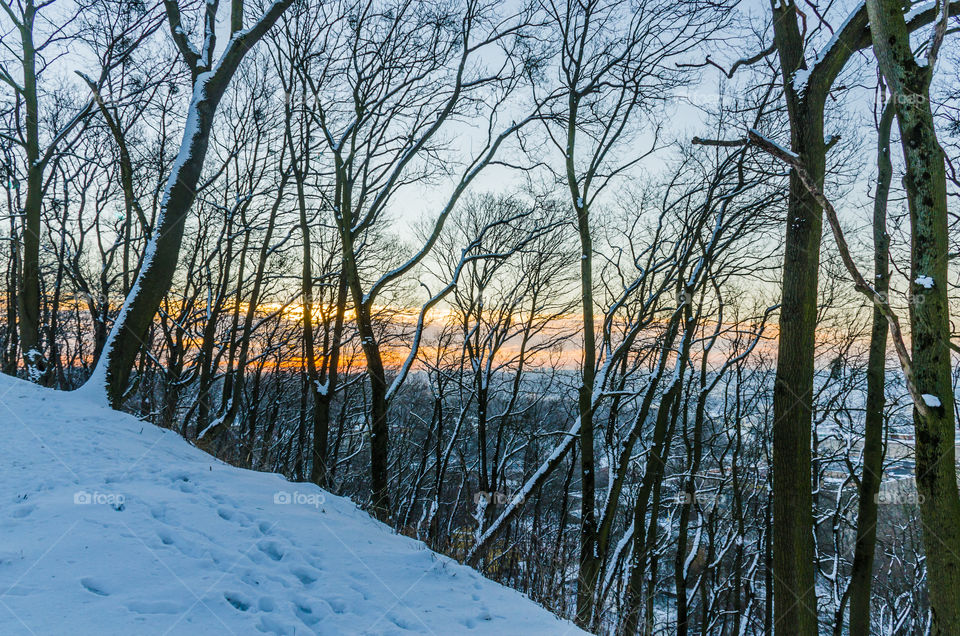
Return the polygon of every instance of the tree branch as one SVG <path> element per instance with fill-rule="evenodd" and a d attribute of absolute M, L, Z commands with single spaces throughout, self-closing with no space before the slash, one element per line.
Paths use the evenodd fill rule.
<path fill-rule="evenodd" d="M 925 417 L 930 415 L 929 409 L 915 383 L 911 359 L 903 335 L 898 316 L 891 308 L 887 299 L 875 291 L 863 277 L 852 257 L 841 228 L 835 208 L 810 176 L 798 155 L 766 138 L 754 129 L 748 131 L 750 143 L 788 164 L 824 211 L 830 225 L 843 262 L 848 272 L 854 280 L 856 290 L 868 297 L 888 321 L 895 348 L 905 377 L 908 390 L 918 411 Z"/>

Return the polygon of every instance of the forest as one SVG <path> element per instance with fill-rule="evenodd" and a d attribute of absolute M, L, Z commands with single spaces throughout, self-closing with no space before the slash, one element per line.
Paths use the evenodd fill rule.
<path fill-rule="evenodd" d="M 960 2 L 869 0 L 2 0 L 0 6 L 0 142 L 5 200 L 0 204 L 0 367 L 3 373 L 93 400 L 173 432 L 230 465 L 282 475 L 352 499 L 383 523 L 523 594 L 586 631 L 600 634 L 833 635 L 960 634 L 960 495 L 957 478 L 960 273 Z"/>

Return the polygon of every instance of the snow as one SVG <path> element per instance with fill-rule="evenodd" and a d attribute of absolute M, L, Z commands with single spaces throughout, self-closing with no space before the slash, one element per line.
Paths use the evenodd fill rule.
<path fill-rule="evenodd" d="M 28 372 L 33 382 L 39 382 L 42 377 L 43 373 L 41 369 L 41 365 L 43 361 L 43 354 L 38 349 L 34 348 L 27 351 L 24 355 L 24 359 L 32 363 L 28 367 Z"/>
<path fill-rule="evenodd" d="M 750 129 L 749 132 L 757 137 L 761 139 L 772 147 L 776 148 L 779 152 L 791 159 L 799 159 L 799 155 L 791 150 L 767 137 L 763 135 L 755 129 Z"/>
<path fill-rule="evenodd" d="M 583 634 L 515 591 L 499 585 L 375 521 L 347 499 L 336 497 L 310 484 L 288 482 L 280 476 L 229 467 L 193 447 L 176 434 L 108 409 L 81 394 L 57 392 L 0 374 L 0 427 L 5 441 L 0 470 L 3 504 L 0 514 L 0 634 L 146 635 L 157 634 L 459 634 Z"/>
<path fill-rule="evenodd" d="M 798 69 L 794 74 L 792 78 L 792 83 L 794 90 L 798 93 L 803 93 L 806 91 L 811 71 L 837 47 L 841 36 L 846 30 L 850 24 L 864 9 L 864 2 L 858 2 L 856 6 L 851 10 L 844 21 L 839 27 L 835 29 L 831 38 L 816 55 L 807 68 Z"/>
<path fill-rule="evenodd" d="M 802 93 L 806 91 L 806 89 L 810 74 L 810 70 L 806 68 L 796 69 L 792 79 L 792 83 L 794 90 L 798 93 Z"/>
<path fill-rule="evenodd" d="M 937 408 L 942 406 L 940 399 L 936 396 L 931 394 L 923 394 L 922 398 L 925 404 L 929 407 L 933 408 Z"/>
<path fill-rule="evenodd" d="M 933 1 L 915 4 L 911 7 L 910 11 L 905 14 L 904 18 L 907 23 L 919 16 L 920 14 L 937 7 L 938 2 Z"/>
<path fill-rule="evenodd" d="M 934 280 L 932 277 L 925 275 L 920 275 L 916 278 L 915 283 L 927 289 L 932 289 L 934 286 Z"/>
<path fill-rule="evenodd" d="M 822 48 L 818 54 L 814 64 L 818 63 L 826 57 L 837 45 L 841 34 L 845 32 L 847 27 L 858 14 L 865 8 L 865 2 L 859 2 L 850 12 L 844 21 L 839 27 L 835 29 L 833 35 L 826 45 Z"/>

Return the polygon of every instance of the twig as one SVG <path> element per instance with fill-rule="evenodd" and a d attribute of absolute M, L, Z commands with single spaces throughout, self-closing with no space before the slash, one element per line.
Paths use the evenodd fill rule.
<path fill-rule="evenodd" d="M 676 63 L 677 68 L 701 68 L 705 66 L 712 66 L 718 69 L 725 74 L 728 79 L 731 79 L 740 66 L 750 66 L 760 61 L 775 51 L 775 44 L 771 45 L 754 55 L 746 58 L 742 58 L 735 61 L 729 70 L 725 69 L 708 55 L 703 63 Z"/>

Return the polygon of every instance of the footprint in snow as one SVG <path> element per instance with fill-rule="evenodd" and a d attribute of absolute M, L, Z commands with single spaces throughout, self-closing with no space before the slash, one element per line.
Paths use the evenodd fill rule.
<path fill-rule="evenodd" d="M 291 572 L 304 586 L 308 586 L 318 580 L 320 574 L 316 574 L 308 568 L 304 566 L 295 566 L 290 569 Z"/>
<path fill-rule="evenodd" d="M 107 597 L 111 594 L 106 590 L 104 585 L 89 577 L 85 577 L 80 580 L 81 585 L 90 592 L 99 596 Z"/>
<path fill-rule="evenodd" d="M 260 551 L 275 561 L 279 561 L 284 557 L 284 552 L 278 543 L 274 541 L 262 541 L 257 546 Z"/>
<path fill-rule="evenodd" d="M 241 581 L 250 586 L 255 588 L 261 586 L 261 580 L 259 576 L 251 570 L 247 570 L 240 578 Z"/>
<path fill-rule="evenodd" d="M 394 613 L 391 613 L 386 616 L 393 624 L 400 628 L 404 630 L 413 630 L 411 623 L 404 618 Z"/>
<path fill-rule="evenodd" d="M 161 522 L 166 523 L 166 508 L 162 506 L 151 506 L 150 511 L 151 517 L 155 520 Z"/>
<path fill-rule="evenodd" d="M 314 608 L 305 603 L 298 602 L 295 606 L 295 613 L 297 616 L 305 625 L 310 626 L 314 625 L 322 620 L 321 616 L 314 615 Z"/>
<path fill-rule="evenodd" d="M 190 475 L 187 471 L 175 470 L 174 471 L 170 471 L 164 475 L 166 477 L 172 482 L 180 481 L 185 482 L 190 482 Z"/>
<path fill-rule="evenodd" d="M 237 592 L 226 592 L 224 595 L 225 600 L 238 611 L 245 612 L 249 609 L 253 602 L 247 597 L 241 593 Z"/>
<path fill-rule="evenodd" d="M 17 518 L 24 518 L 31 514 L 37 507 L 33 504 L 21 504 L 17 506 L 11 514 L 12 517 Z"/>
<path fill-rule="evenodd" d="M 173 536 L 169 533 L 165 531 L 161 531 L 157 533 L 157 534 L 161 541 L 163 545 L 169 546 L 175 544 L 175 540 Z"/>

